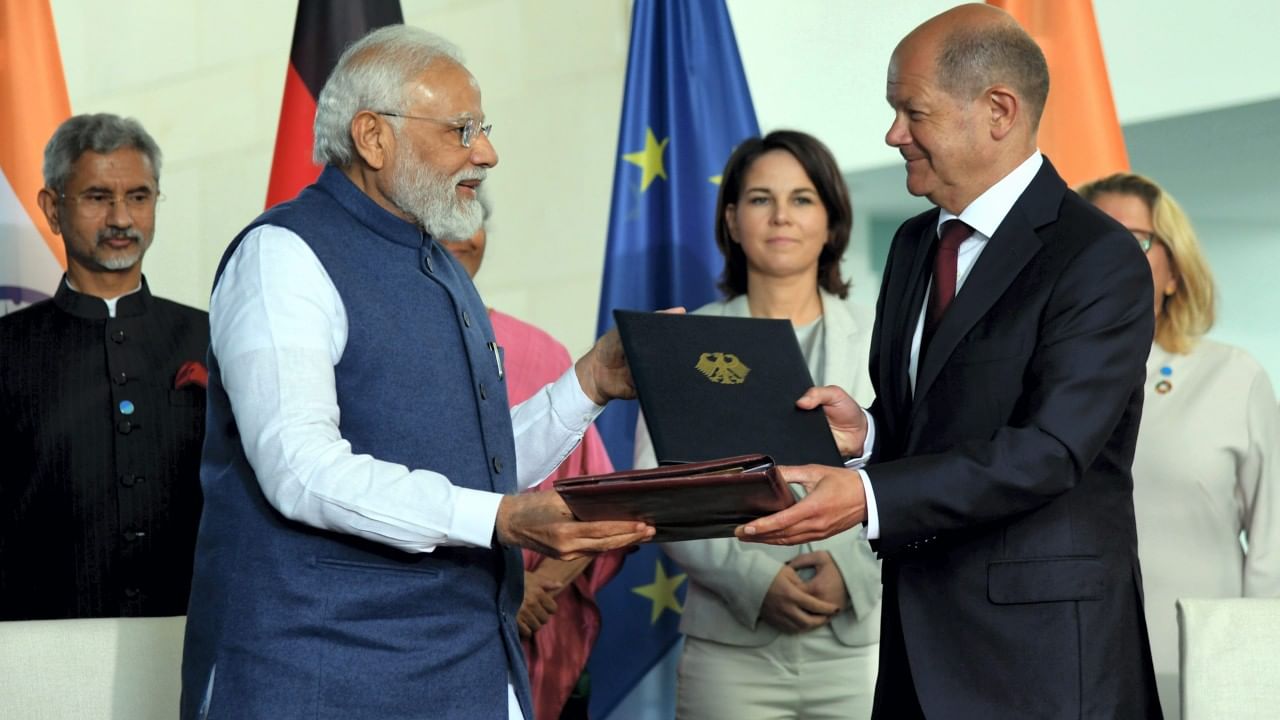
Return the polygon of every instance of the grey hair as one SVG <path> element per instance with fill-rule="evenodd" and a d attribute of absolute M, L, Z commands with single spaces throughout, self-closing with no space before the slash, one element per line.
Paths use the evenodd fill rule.
<path fill-rule="evenodd" d="M 954 98 L 965 101 L 973 100 L 986 88 L 998 83 L 1009 84 L 1029 105 L 1032 130 L 1037 129 L 1049 91 L 1049 70 L 1042 50 L 1030 35 L 1014 22 L 991 27 L 957 29 L 947 34 L 940 44 L 936 62 L 939 85 Z"/>
<path fill-rule="evenodd" d="M 371 32 L 351 45 L 343 52 L 318 97 L 314 128 L 313 161 L 346 168 L 357 156 L 350 130 L 352 119 L 362 110 L 401 112 L 405 109 L 406 85 L 436 60 L 444 59 L 461 64 L 463 59 L 457 47 L 438 35 L 408 25 L 390 25 Z M 388 118 L 397 130 L 402 126 L 402 118 Z"/>
<path fill-rule="evenodd" d="M 108 113 L 74 115 L 66 120 L 57 128 L 44 149 L 43 176 L 45 186 L 58 193 L 63 192 L 71 175 L 73 164 L 87 151 L 103 154 L 107 154 L 123 148 L 136 149 L 147 158 L 157 185 L 159 181 L 162 157 L 158 145 L 137 120 Z"/>

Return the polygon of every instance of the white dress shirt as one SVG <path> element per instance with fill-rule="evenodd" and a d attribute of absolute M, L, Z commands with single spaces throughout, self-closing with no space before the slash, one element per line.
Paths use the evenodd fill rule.
<path fill-rule="evenodd" d="M 940 236 L 942 226 L 950 220 L 959 219 L 975 231 L 962 242 L 958 250 L 956 292 L 958 296 L 969 274 L 988 243 L 1016 202 L 1030 185 L 1043 164 L 1042 154 L 1037 149 L 1030 157 L 972 202 L 957 216 L 944 209 L 940 209 L 936 230 Z M 851 463 L 858 471 L 865 491 L 867 510 L 867 539 L 879 539 L 880 527 L 873 489 L 866 470 L 861 467 L 869 456 L 874 445 L 875 433 L 874 420 L 863 410 L 869 424 L 863 457 Z M 909 375 L 911 387 L 914 393 L 918 367 L 919 355 L 927 303 L 922 303 L 911 345 L 909 364 Z M 928 297 L 933 278 L 923 297 Z"/>

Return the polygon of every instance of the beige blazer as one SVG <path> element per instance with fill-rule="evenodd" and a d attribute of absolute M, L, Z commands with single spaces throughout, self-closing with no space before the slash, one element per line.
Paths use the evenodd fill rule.
<path fill-rule="evenodd" d="M 787 560 L 814 550 L 827 550 L 844 577 L 851 605 L 830 623 L 836 637 L 843 645 L 866 645 L 879 641 L 881 590 L 879 564 L 858 527 L 825 540 L 793 547 L 742 543 L 732 538 L 665 543 L 662 547 L 687 572 L 689 583 L 680 628 L 686 635 L 737 646 L 763 646 L 777 637 L 781 631 L 760 620 L 760 610 L 767 590 Z M 817 384 L 841 386 L 865 407 L 874 399 L 868 373 L 869 347 L 873 321 L 871 312 L 823 292 L 823 337 L 825 356 Z M 696 310 L 695 314 L 750 317 L 745 295 L 730 300 L 712 303 Z M 656 467 L 656 459 L 643 417 L 637 423 L 635 468 Z"/>

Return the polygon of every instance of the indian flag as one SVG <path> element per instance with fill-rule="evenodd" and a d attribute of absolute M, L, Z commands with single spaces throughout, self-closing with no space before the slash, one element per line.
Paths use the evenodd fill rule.
<path fill-rule="evenodd" d="M 66 264 L 63 243 L 50 232 L 37 203 L 37 192 L 43 187 L 42 164 L 44 146 L 59 124 L 71 115 L 51 10 L 47 0 L 0 0 L 0 316 L 54 294 Z"/>

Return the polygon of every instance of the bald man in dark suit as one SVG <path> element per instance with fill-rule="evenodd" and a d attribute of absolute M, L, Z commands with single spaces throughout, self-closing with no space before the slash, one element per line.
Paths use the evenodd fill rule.
<path fill-rule="evenodd" d="M 863 469 L 804 467 L 785 470 L 787 480 L 805 484 L 811 493 L 793 508 L 738 529 L 745 540 L 792 544 L 811 541 L 862 523 L 883 560 L 884 598 L 880 669 L 874 718 L 1144 718 L 1160 716 L 1143 613 L 1130 472 L 1143 398 L 1144 363 L 1153 333 L 1150 272 L 1134 237 L 1070 191 L 1037 147 L 1036 130 L 1048 91 L 1048 70 L 1039 47 L 1008 15 L 987 5 L 964 5 L 924 23 L 898 44 L 889 64 L 887 98 L 896 116 L 886 138 L 906 160 L 908 190 L 938 206 L 904 223 L 893 240 L 879 297 L 870 368 L 877 398 L 867 414 L 836 388 L 816 388 L 800 400 L 801 408 L 823 407 L 843 452 L 852 457 L 871 456 Z"/>

